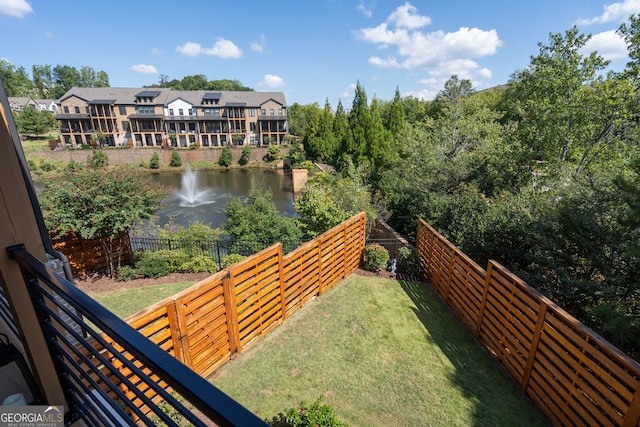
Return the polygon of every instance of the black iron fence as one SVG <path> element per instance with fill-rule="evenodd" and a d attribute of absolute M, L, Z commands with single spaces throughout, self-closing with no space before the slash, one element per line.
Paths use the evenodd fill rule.
<path fill-rule="evenodd" d="M 6 248 L 20 266 L 43 331 L 69 406 L 65 416 L 67 425 L 79 420 L 90 426 L 105 425 L 181 425 L 185 422 L 201 426 L 210 425 L 210 419 L 218 425 L 245 426 L 266 426 L 266 423 L 180 362 L 48 267 L 28 252 L 23 245 Z M 192 404 L 198 411 L 190 409 Z"/>
<path fill-rule="evenodd" d="M 130 239 L 132 251 L 136 251 L 183 250 L 194 256 L 200 255 L 204 255 L 212 258 L 220 268 L 224 267 L 223 262 L 224 258 L 231 254 L 236 254 L 247 256 L 258 252 L 276 243 L 282 243 L 283 247 L 283 253 L 287 253 L 292 251 L 305 241 L 301 240 L 287 241 L 251 240 L 230 240 L 226 239 L 216 240 L 198 240 L 172 239 L 149 237 L 138 237 L 132 236 Z"/>

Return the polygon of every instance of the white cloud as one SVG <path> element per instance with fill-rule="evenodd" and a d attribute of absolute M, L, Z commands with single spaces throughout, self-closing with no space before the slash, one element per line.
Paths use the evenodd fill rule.
<path fill-rule="evenodd" d="M 281 77 L 274 75 L 270 74 L 266 74 L 263 79 L 258 85 L 271 88 L 275 88 L 284 86 L 284 81 Z"/>
<path fill-rule="evenodd" d="M 359 1 L 361 2 L 357 5 L 357 10 L 361 12 L 365 17 L 370 18 L 372 17 L 372 10 L 366 7 L 363 1 Z"/>
<path fill-rule="evenodd" d="M 596 51 L 604 58 L 608 60 L 614 60 L 624 58 L 628 56 L 627 45 L 624 39 L 614 30 L 610 30 L 593 35 L 583 48 L 581 53 L 585 54 L 589 54 Z"/>
<path fill-rule="evenodd" d="M 158 72 L 155 66 L 150 65 L 138 64 L 137 65 L 133 65 L 130 70 L 144 74 L 157 74 Z"/>
<path fill-rule="evenodd" d="M 404 29 L 396 30 L 389 30 L 387 23 L 382 23 L 376 27 L 363 29 L 357 32 L 357 37 L 359 38 L 373 43 L 394 44 L 400 45 L 408 42 L 409 38 L 408 32 Z"/>
<path fill-rule="evenodd" d="M 371 56 L 368 60 L 369 64 L 382 68 L 392 68 L 424 73 L 427 77 L 421 81 L 427 88 L 411 95 L 424 98 L 438 92 L 445 81 L 455 74 L 461 78 L 471 80 L 474 85 L 479 84 L 473 80 L 489 79 L 492 75 L 491 70 L 480 66 L 476 61 L 481 58 L 495 54 L 502 43 L 495 29 L 483 30 L 478 28 L 462 27 L 452 33 L 439 30 L 428 32 L 419 29 L 431 23 L 430 17 L 419 15 L 416 8 L 409 3 L 405 3 L 390 14 L 386 21 L 374 27 L 364 28 L 355 33 L 356 38 L 369 42 L 389 51 L 396 50 L 384 56 Z"/>
<path fill-rule="evenodd" d="M 34 11 L 31 6 L 26 0 L 0 0 L 0 14 L 21 18 L 27 15 L 29 13 Z"/>
<path fill-rule="evenodd" d="M 266 44 L 266 40 L 264 35 L 261 35 L 260 41 L 256 42 L 252 42 L 250 45 L 250 50 L 258 52 L 262 52 Z"/>
<path fill-rule="evenodd" d="M 587 25 L 607 23 L 610 22 L 626 20 L 629 15 L 633 14 L 640 13 L 640 0 L 623 0 L 625 1 L 610 4 L 603 7 L 603 12 L 601 15 L 591 18 L 578 20 L 578 25 Z"/>
<path fill-rule="evenodd" d="M 407 2 L 403 6 L 399 6 L 396 10 L 389 15 L 387 22 L 395 23 L 397 27 L 400 27 L 410 29 L 416 29 L 431 24 L 431 18 L 427 16 L 417 15 L 417 8 Z"/>
<path fill-rule="evenodd" d="M 186 56 L 190 56 L 194 57 L 202 54 L 206 55 L 215 56 L 224 59 L 233 59 L 241 57 L 243 53 L 241 49 L 236 46 L 233 42 L 220 37 L 211 48 L 206 48 L 195 42 L 188 42 L 181 46 L 177 46 L 176 50 Z"/>
<path fill-rule="evenodd" d="M 162 56 L 166 53 L 162 50 L 154 47 L 151 51 L 150 53 L 155 56 Z"/>
<path fill-rule="evenodd" d="M 425 90 L 417 91 L 410 91 L 402 94 L 402 97 L 411 97 L 425 101 L 429 100 L 433 100 L 438 93 L 439 91 L 428 89 L 423 89 Z"/>

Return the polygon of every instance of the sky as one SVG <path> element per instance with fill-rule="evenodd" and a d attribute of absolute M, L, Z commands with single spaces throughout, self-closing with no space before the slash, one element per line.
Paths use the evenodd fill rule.
<path fill-rule="evenodd" d="M 258 91 L 284 92 L 288 105 L 317 103 L 323 107 L 327 99 L 334 109 L 340 99 L 347 110 L 352 106 L 355 84 L 360 83 L 369 99 L 392 100 L 397 88 L 403 97 L 411 96 L 426 100 L 433 99 L 452 75 L 471 80 L 476 91 L 506 83 L 514 73 L 527 67 L 539 50 L 538 43 L 548 44 L 550 34 L 564 33 L 575 25 L 583 33 L 592 35 L 584 53 L 596 50 L 611 62 L 610 69 L 621 71 L 627 61 L 625 42 L 615 33 L 631 14 L 640 14 L 640 0 L 609 2 L 598 0 L 544 0 L 530 1 L 496 0 L 489 2 L 470 0 L 395 1 L 387 0 L 333 0 L 227 1 L 193 0 L 186 2 L 159 0 L 112 0 L 99 2 L 82 0 L 0 0 L 0 58 L 31 73 L 32 65 L 68 65 L 79 69 L 84 66 L 108 73 L 111 87 L 139 87 L 158 83 L 162 74 L 172 80 L 202 73 L 209 80 L 232 79 Z"/>

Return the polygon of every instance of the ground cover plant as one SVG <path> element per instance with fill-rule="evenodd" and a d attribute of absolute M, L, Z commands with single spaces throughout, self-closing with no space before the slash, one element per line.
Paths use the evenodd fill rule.
<path fill-rule="evenodd" d="M 210 379 L 212 383 L 264 419 L 270 419 L 287 408 L 294 407 L 302 401 L 312 402 L 323 395 L 323 402 L 331 406 L 340 420 L 353 426 L 424 425 L 481 425 L 502 426 L 525 425 L 532 426 L 550 425 L 529 399 L 523 396 L 509 377 L 478 345 L 437 296 L 425 284 L 372 277 L 352 276 L 296 313 L 272 332 L 251 346 L 238 357 L 220 368 Z"/>

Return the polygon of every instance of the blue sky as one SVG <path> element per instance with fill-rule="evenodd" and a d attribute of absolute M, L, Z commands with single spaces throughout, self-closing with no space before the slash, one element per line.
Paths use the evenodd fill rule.
<path fill-rule="evenodd" d="M 527 66 L 531 56 L 538 53 L 538 42 L 548 43 L 550 33 L 563 33 L 574 25 L 593 37 L 589 47 L 612 61 L 612 69 L 621 70 L 626 62 L 625 44 L 614 32 L 632 13 L 640 14 L 640 0 L 605 2 L 601 0 L 544 0 L 530 1 L 498 0 L 489 2 L 454 0 L 441 1 L 337 0 L 228 1 L 194 0 L 187 2 L 136 0 L 82 1 L 60 0 L 0 0 L 0 58 L 31 72 L 32 65 L 52 65 L 87 66 L 108 72 L 112 87 L 139 87 L 158 82 L 161 74 L 178 79 L 188 75 L 203 74 L 210 80 L 235 79 L 258 91 L 283 91 L 289 104 L 324 103 L 327 98 L 334 108 L 340 98 L 347 109 L 351 107 L 356 82 L 360 82 L 369 98 L 392 99 L 397 86 L 402 94 L 431 100 L 452 74 L 471 80 L 476 90 L 506 83 L 514 72 Z"/>

